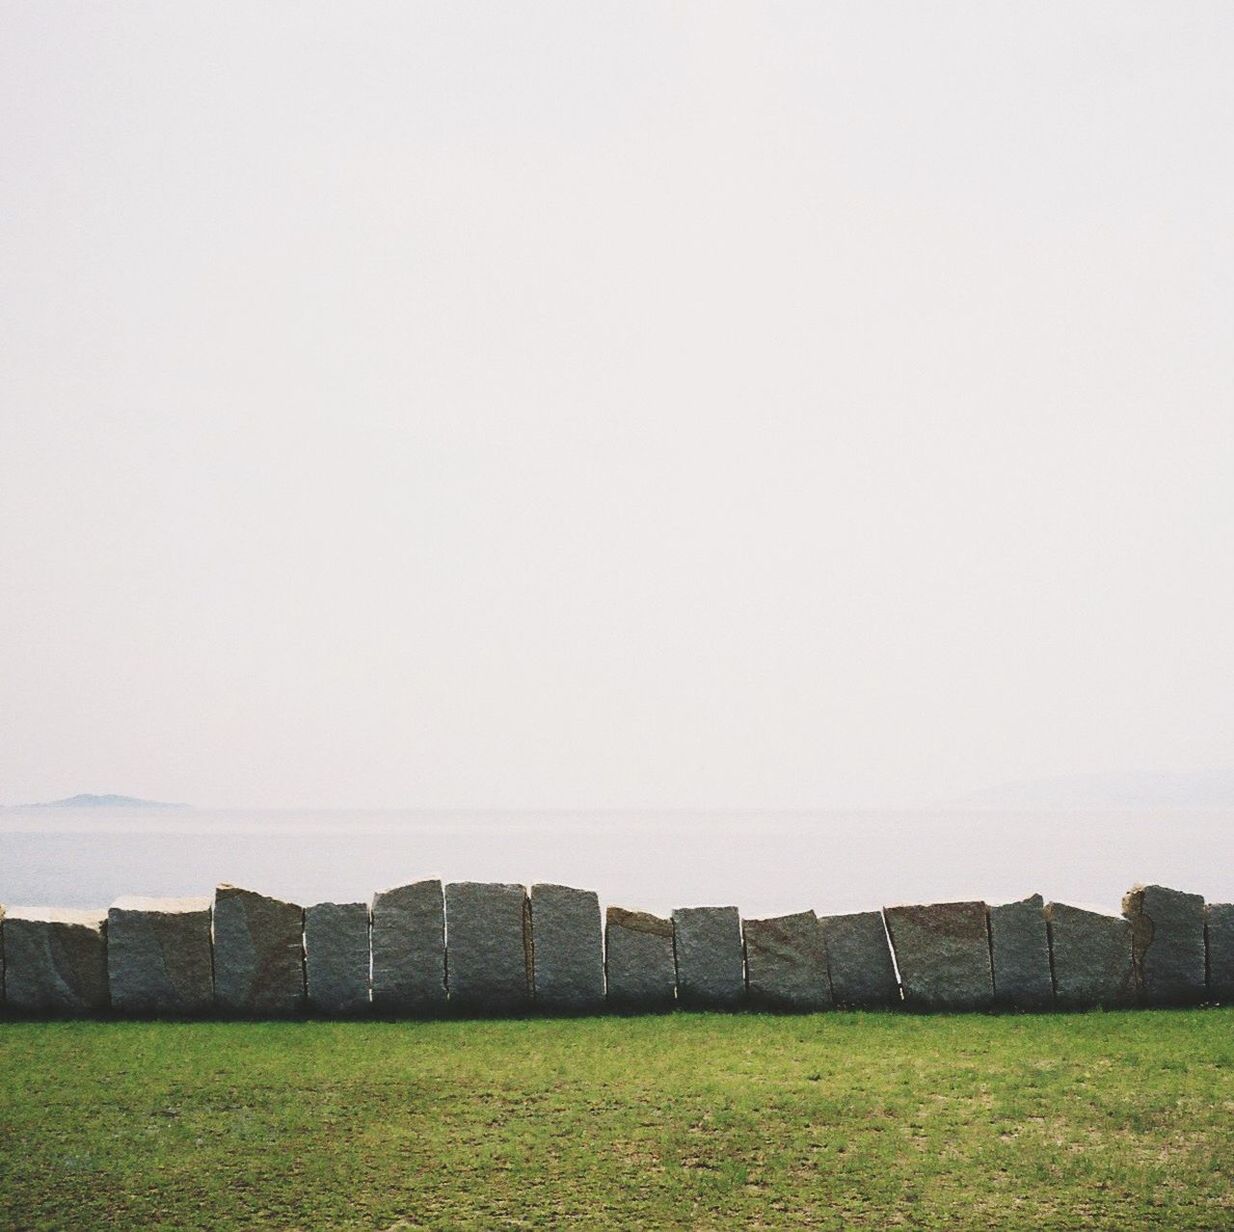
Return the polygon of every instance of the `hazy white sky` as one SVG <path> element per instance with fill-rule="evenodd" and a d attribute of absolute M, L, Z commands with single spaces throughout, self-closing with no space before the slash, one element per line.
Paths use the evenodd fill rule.
<path fill-rule="evenodd" d="M 548 4 L 56 4 L 3 4 L 0 37 L 0 801 L 108 790 L 218 804 L 762 808 L 922 802 L 1009 778 L 1113 769 L 1230 765 L 1234 714 L 1234 10 L 1229 4 Z"/>

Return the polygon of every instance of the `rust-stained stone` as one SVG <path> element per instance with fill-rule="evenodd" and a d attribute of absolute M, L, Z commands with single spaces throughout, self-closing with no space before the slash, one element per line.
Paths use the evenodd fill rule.
<path fill-rule="evenodd" d="M 626 1011 L 670 1011 L 675 1005 L 676 980 L 672 921 L 649 913 L 609 906 L 606 912 L 606 956 L 607 1000 L 611 1008 Z"/>
<path fill-rule="evenodd" d="M 775 1010 L 812 1011 L 830 1009 L 833 1004 L 827 969 L 826 952 L 814 912 L 802 912 L 779 917 L 743 921 L 748 997 L 754 1006 Z"/>
<path fill-rule="evenodd" d="M 1135 984 L 1132 957 L 1131 924 L 1123 918 L 1052 902 L 1046 906 L 1057 1007 L 1064 1009 L 1080 1009 L 1124 1007 L 1135 1002 Z"/>
<path fill-rule="evenodd" d="M 927 1011 L 972 1011 L 988 1009 L 994 998 L 985 902 L 967 901 L 950 903 L 896 906 L 883 909 L 903 987 L 905 1008 Z"/>
<path fill-rule="evenodd" d="M 304 910 L 301 906 L 223 883 L 216 889 L 213 914 L 214 946 L 215 1005 L 226 1014 L 257 1017 L 284 1016 L 304 1011 L 306 998 L 303 929 Z"/>
<path fill-rule="evenodd" d="M 1149 1006 L 1176 1006 L 1201 1004 L 1206 996 L 1205 910 L 1204 897 L 1157 885 L 1134 888 L 1125 895 L 1122 904 L 1123 914 L 1132 924 L 1133 963 L 1141 999 Z"/>
<path fill-rule="evenodd" d="M 835 1004 L 840 1007 L 866 1009 L 899 1008 L 902 1001 L 881 912 L 871 911 L 819 917 L 819 926 L 826 951 L 831 985 Z"/>
<path fill-rule="evenodd" d="M 1023 900 L 991 906 L 989 917 L 995 1005 L 1000 1008 L 1030 1011 L 1051 1009 L 1054 1002 L 1047 927 L 1042 896 L 1035 894 Z"/>
<path fill-rule="evenodd" d="M 106 948 L 107 913 L 51 908 L 11 908 L 5 919 L 5 992 L 8 1009 L 24 1012 L 76 1014 L 104 1010 L 109 1006 Z"/>

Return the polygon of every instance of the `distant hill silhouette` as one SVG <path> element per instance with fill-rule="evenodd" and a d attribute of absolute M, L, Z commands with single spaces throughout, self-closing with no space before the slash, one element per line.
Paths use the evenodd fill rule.
<path fill-rule="evenodd" d="M 163 809 L 184 809 L 191 806 L 183 803 L 171 803 L 154 801 L 114 794 L 95 794 L 83 793 L 68 798 L 47 802 L 40 802 L 20 807 L 47 808 L 138 808 Z"/>

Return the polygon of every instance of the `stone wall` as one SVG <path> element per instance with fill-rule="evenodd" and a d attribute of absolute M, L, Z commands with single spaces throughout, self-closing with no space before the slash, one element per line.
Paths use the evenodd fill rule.
<path fill-rule="evenodd" d="M 1200 896 L 1155 885 L 1133 887 L 1117 915 L 1044 900 L 1038 895 L 993 907 L 979 901 L 900 906 L 840 915 L 797 914 L 743 921 L 737 907 L 687 907 L 663 917 L 615 906 L 602 907 L 596 893 L 568 887 L 422 880 L 377 893 L 369 902 L 295 904 L 226 884 L 204 899 L 121 898 L 106 912 L 0 906 L 0 1009 L 11 1015 L 77 1015 L 283 1017 L 291 1016 L 424 1018 L 441 1015 L 739 1010 L 810 1012 L 833 1010 L 984 1011 L 1080 1010 L 1234 1003 L 1234 904 L 1206 904 Z"/>

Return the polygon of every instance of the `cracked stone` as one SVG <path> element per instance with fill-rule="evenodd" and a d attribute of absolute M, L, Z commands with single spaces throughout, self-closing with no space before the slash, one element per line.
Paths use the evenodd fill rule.
<path fill-rule="evenodd" d="M 108 912 L 107 955 L 111 1006 L 119 1012 L 143 1015 L 200 1015 L 211 1011 L 214 997 L 210 898 L 150 898 L 125 895 L 114 902 Z"/>
<path fill-rule="evenodd" d="M 301 906 L 224 883 L 216 888 L 214 908 L 215 1005 L 225 1013 L 254 1017 L 291 1015 L 304 1011 L 306 997 L 303 937 L 304 910 Z"/>
<path fill-rule="evenodd" d="M 1206 994 L 1205 904 L 1202 896 L 1155 885 L 1131 889 L 1122 901 L 1123 914 L 1132 924 L 1133 962 L 1141 997 L 1148 1006 L 1176 1006 L 1201 1004 Z"/>
<path fill-rule="evenodd" d="M 107 1009 L 109 1002 L 106 947 L 107 914 L 102 912 L 47 908 L 11 908 L 4 921 L 5 959 L 5 991 L 8 1008 L 23 1012 L 80 1014 Z"/>

